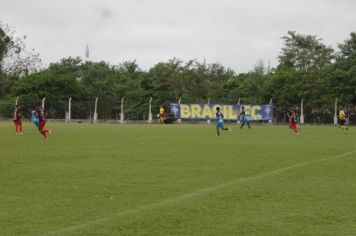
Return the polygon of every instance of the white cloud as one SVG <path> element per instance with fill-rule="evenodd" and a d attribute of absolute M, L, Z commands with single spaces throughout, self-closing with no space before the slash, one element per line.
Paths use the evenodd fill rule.
<path fill-rule="evenodd" d="M 85 44 L 89 43 L 92 60 L 102 60 L 114 63 L 136 59 L 143 69 L 147 69 L 160 61 L 175 57 L 181 58 L 185 60 L 195 58 L 201 60 L 205 57 L 208 62 L 219 62 L 240 72 L 247 71 L 260 59 L 267 61 L 271 58 L 272 64 L 276 64 L 279 51 L 282 45 L 281 37 L 289 30 L 295 30 L 301 33 L 317 35 L 324 39 L 325 43 L 334 46 L 346 39 L 351 31 L 355 31 L 356 15 L 356 1 L 350 0 L 333 1 L 329 0 L 272 0 L 268 1 L 254 0 L 114 0 L 107 1 L 91 0 L 78 0 L 74 1 L 64 0 L 34 0 L 28 1 L 14 0 L 10 1 L 0 0 L 1 5 L 0 12 L 1 20 L 15 27 L 19 34 L 26 34 L 28 47 L 35 48 L 41 55 L 44 61 L 48 63 L 69 56 L 84 56 Z"/>

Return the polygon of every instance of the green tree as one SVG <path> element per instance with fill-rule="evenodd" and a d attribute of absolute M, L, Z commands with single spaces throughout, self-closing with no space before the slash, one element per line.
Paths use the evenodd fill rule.
<path fill-rule="evenodd" d="M 332 89 L 334 96 L 339 98 L 343 104 L 356 104 L 356 32 L 352 32 L 349 39 L 345 40 L 343 44 L 339 44 L 339 52 L 336 58 L 336 62 L 332 68 L 332 80 L 330 86 Z"/>
<path fill-rule="evenodd" d="M 273 100 L 279 107 L 293 107 L 299 104 L 302 98 L 306 101 L 305 105 L 306 113 L 310 113 L 313 109 L 322 107 L 326 104 L 330 104 L 332 99 L 329 93 L 325 93 L 330 88 L 330 81 L 329 70 L 332 64 L 332 60 L 334 57 L 332 48 L 323 44 L 321 39 L 319 39 L 315 36 L 299 34 L 290 31 L 287 36 L 283 36 L 284 45 L 279 56 L 279 64 L 276 69 L 272 74 L 272 83 L 269 83 L 269 89 L 277 91 L 279 92 L 272 96 L 278 98 Z M 307 115 L 305 119 L 309 119 Z M 276 89 L 272 87 L 277 86 Z M 323 97 L 319 95 L 324 94 Z"/>
<path fill-rule="evenodd" d="M 247 73 L 242 73 L 237 76 L 233 77 L 228 83 L 229 88 L 228 91 L 229 91 L 228 95 L 230 101 L 235 101 L 239 98 L 243 98 L 243 103 L 252 103 L 250 104 L 264 103 L 271 98 L 270 97 L 269 93 L 265 93 L 266 79 L 266 75 L 265 73 L 266 69 L 263 63 L 263 61 L 259 61 L 255 66 L 253 70 Z"/>
<path fill-rule="evenodd" d="M 38 54 L 33 50 L 27 51 L 24 41 L 26 38 L 26 36 L 19 37 L 15 36 L 15 30 L 7 25 L 0 22 L 0 98 L 4 97 L 6 93 L 8 93 L 11 87 L 19 77 L 37 71 L 41 65 L 41 61 Z"/>
<path fill-rule="evenodd" d="M 324 45 L 321 41 L 317 36 L 299 34 L 294 31 L 289 31 L 287 35 L 281 38 L 284 40 L 284 45 L 279 56 L 279 67 L 292 68 L 298 71 L 320 70 L 324 69 L 331 64 L 331 60 L 333 59 L 333 49 L 329 46 Z"/>
<path fill-rule="evenodd" d="M 120 105 L 119 101 L 123 96 L 125 99 L 125 115 L 127 119 L 147 119 L 148 107 L 148 102 L 150 97 L 154 95 L 148 91 L 143 89 L 142 84 L 144 74 L 138 66 L 136 61 L 128 61 L 119 65 L 117 69 L 118 77 L 119 79 L 116 85 L 117 100 L 117 104 Z"/>
<path fill-rule="evenodd" d="M 64 118 L 66 107 L 67 109 L 67 101 L 69 97 L 73 97 L 75 99 L 80 99 L 81 93 L 79 85 L 73 76 L 67 74 L 57 73 L 50 70 L 48 70 L 38 73 L 32 74 L 17 81 L 15 85 L 12 90 L 12 97 L 19 96 L 21 105 L 25 108 L 28 109 L 41 102 L 42 98 L 46 97 L 46 107 L 50 112 L 50 117 L 55 118 L 57 117 Z"/>

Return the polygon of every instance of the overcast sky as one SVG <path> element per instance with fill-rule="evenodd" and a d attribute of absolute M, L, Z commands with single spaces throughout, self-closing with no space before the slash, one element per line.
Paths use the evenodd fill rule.
<path fill-rule="evenodd" d="M 141 69 L 147 69 L 157 63 L 175 57 L 185 60 L 194 59 L 202 61 L 206 58 L 207 63 L 218 62 L 239 72 L 245 72 L 251 70 L 258 60 L 264 60 L 266 64 L 270 58 L 272 66 L 276 65 L 279 52 L 282 45 L 281 37 L 286 34 L 288 30 L 294 30 L 300 33 L 318 35 L 326 44 L 334 47 L 348 38 L 351 31 L 356 31 L 356 0 L 100 0 L 0 0 L 0 21 L 14 27 L 19 35 L 27 35 L 26 44 L 28 48 L 33 48 L 40 53 L 42 59 L 45 64 L 70 56 L 80 56 L 84 59 L 86 43 L 90 49 L 90 59 L 96 61 L 102 60 L 115 64 L 128 60 L 136 59 Z"/>

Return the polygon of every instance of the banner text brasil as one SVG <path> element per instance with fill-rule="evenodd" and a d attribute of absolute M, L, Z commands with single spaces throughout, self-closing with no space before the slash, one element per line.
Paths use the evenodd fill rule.
<path fill-rule="evenodd" d="M 178 119 L 190 119 L 194 120 L 207 119 L 215 120 L 216 107 L 220 107 L 220 110 L 223 114 L 225 120 L 235 120 L 239 119 L 239 113 L 242 106 L 244 106 L 247 118 L 250 120 L 272 120 L 273 116 L 273 105 L 235 105 L 213 104 L 183 104 L 171 103 L 170 106 L 170 112 Z"/>

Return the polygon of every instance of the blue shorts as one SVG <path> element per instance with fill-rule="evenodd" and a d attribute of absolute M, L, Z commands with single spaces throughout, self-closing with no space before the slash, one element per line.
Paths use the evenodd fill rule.
<path fill-rule="evenodd" d="M 39 127 L 39 119 L 32 119 L 32 123 L 37 127 Z"/>
<path fill-rule="evenodd" d="M 216 124 L 216 128 L 223 128 L 224 126 L 224 121 L 217 121 Z"/>
<path fill-rule="evenodd" d="M 249 121 L 247 117 L 245 117 L 241 122 L 242 124 L 246 124 L 250 122 Z"/>

